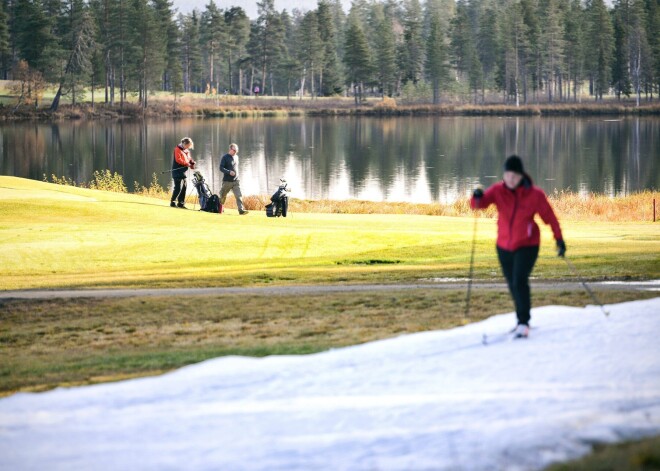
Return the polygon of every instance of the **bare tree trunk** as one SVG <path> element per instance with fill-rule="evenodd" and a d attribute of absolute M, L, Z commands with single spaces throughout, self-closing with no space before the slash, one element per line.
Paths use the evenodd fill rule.
<path fill-rule="evenodd" d="M 264 63 L 262 67 L 262 81 L 260 93 L 263 95 L 265 95 L 266 78 L 266 63 L 264 60 Z"/>
<path fill-rule="evenodd" d="M 232 67 L 231 54 L 229 54 L 228 57 L 228 63 L 229 83 L 229 89 L 231 93 L 233 93 L 234 85 L 233 87 L 233 82 Z"/>
<path fill-rule="evenodd" d="M 213 45 L 211 42 L 210 53 L 210 82 L 211 86 L 213 86 L 214 78 L 214 52 Z"/>

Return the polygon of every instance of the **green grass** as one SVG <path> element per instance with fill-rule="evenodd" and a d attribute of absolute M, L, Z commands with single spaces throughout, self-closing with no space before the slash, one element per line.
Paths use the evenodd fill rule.
<path fill-rule="evenodd" d="M 464 323 L 465 291 L 432 289 L 394 290 L 388 292 L 336 293 L 329 295 L 241 295 L 178 297 L 143 297 L 116 299 L 84 299 L 25 301 L 5 301 L 0 308 L 0 395 L 22 390 L 40 391 L 58 386 L 95 383 L 161 373 L 181 366 L 224 355 L 261 356 L 279 354 L 304 354 L 417 332 L 450 328 Z M 484 319 L 494 314 L 512 311 L 512 303 L 506 290 L 474 290 L 471 321 Z M 583 290 L 573 292 L 536 290 L 533 296 L 535 306 L 554 304 L 582 306 L 591 301 Z M 598 294 L 607 303 L 652 297 L 657 293 L 607 290 Z"/>
<path fill-rule="evenodd" d="M 307 284 L 334 282 L 409 282 L 434 277 L 465 277 L 468 271 L 473 225 L 473 218 L 408 215 L 368 215 L 291 213 L 288 218 L 266 218 L 262 211 L 239 217 L 233 209 L 222 215 L 169 208 L 167 202 L 135 195 L 90 190 L 10 177 L 0 177 L 0 285 L 6 289 L 124 287 L 244 286 L 271 284 Z M 657 226 L 650 222 L 620 222 L 570 221 L 563 224 L 569 256 L 586 279 L 647 279 L 660 277 L 660 239 Z M 494 248 L 496 229 L 494 220 L 486 218 L 479 221 L 475 260 L 475 276 L 481 279 L 501 279 Z M 554 255 L 554 242 L 547 226 L 543 226 L 543 244 L 534 277 L 548 279 L 571 279 L 571 275 L 565 263 Z M 370 263 L 375 260 L 384 260 L 389 263 Z"/>
<path fill-rule="evenodd" d="M 660 436 L 645 439 L 617 444 L 603 445 L 596 446 L 593 453 L 583 458 L 565 463 L 553 465 L 547 468 L 545 471 L 660 471 Z"/>

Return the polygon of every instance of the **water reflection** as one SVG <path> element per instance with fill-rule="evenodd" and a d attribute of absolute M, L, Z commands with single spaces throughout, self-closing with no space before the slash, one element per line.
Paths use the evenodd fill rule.
<path fill-rule="evenodd" d="M 170 169 L 172 148 L 184 136 L 191 136 L 195 142 L 194 155 L 202 172 L 217 192 L 220 186 L 219 160 L 231 141 L 240 145 L 242 187 L 244 194 L 268 194 L 275 190 L 280 177 L 286 177 L 298 198 L 364 199 L 377 201 L 450 202 L 468 194 L 476 183 L 487 185 L 500 178 L 502 161 L 507 154 L 517 153 L 524 157 L 529 173 L 546 192 L 566 189 L 612 195 L 660 187 L 660 118 L 605 119 L 601 118 L 435 118 L 390 118 L 192 119 L 138 122 L 120 121 L 105 122 L 11 123 L 0 126 L 0 173 L 42 180 L 44 175 L 66 176 L 79 183 L 90 181 L 95 170 L 109 169 L 122 175 L 130 189 L 134 181 L 147 186 L 155 172 L 163 186 L 169 186 L 169 175 L 160 173 Z"/>

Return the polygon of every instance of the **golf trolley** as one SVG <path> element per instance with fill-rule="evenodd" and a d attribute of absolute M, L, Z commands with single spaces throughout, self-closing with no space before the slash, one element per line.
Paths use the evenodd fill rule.
<path fill-rule="evenodd" d="M 288 185 L 285 179 L 281 178 L 280 180 L 280 184 L 276 192 L 270 197 L 271 203 L 265 206 L 267 217 L 278 217 L 282 216 L 286 218 L 288 210 L 288 192 L 292 191 L 286 186 Z"/>

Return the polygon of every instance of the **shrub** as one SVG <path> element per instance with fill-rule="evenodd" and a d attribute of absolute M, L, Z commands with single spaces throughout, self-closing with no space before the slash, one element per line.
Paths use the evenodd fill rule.
<path fill-rule="evenodd" d="M 93 175 L 93 180 L 89 183 L 89 188 L 98 190 L 122 193 L 126 193 L 128 191 L 123 179 L 123 177 L 116 172 L 113 174 L 109 169 L 104 171 L 95 171 Z"/>

